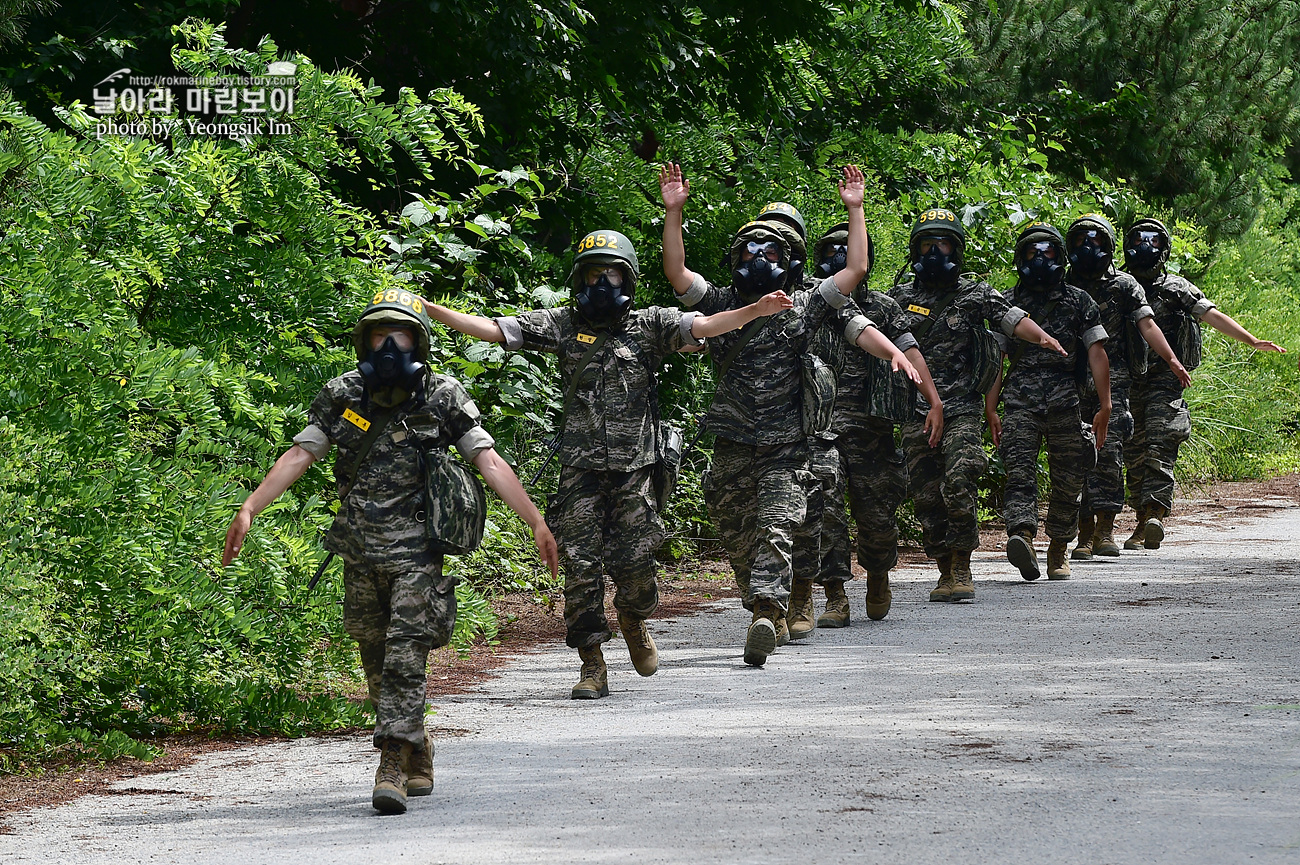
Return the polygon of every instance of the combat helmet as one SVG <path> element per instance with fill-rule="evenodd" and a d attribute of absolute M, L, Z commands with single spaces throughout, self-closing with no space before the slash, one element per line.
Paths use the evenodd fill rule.
<path fill-rule="evenodd" d="M 912 272 L 924 280 L 939 283 L 953 283 L 959 277 L 963 263 L 966 238 L 964 226 L 953 211 L 941 208 L 933 208 L 922 213 L 912 228 L 909 241 L 909 257 Z M 921 250 L 928 238 L 949 239 L 952 243 L 952 251 L 949 255 L 934 246 Z"/>
<path fill-rule="evenodd" d="M 1038 287 L 1049 287 L 1058 283 L 1064 278 L 1064 263 L 1066 256 L 1065 241 L 1060 231 L 1048 223 L 1038 220 L 1029 223 L 1020 233 L 1015 244 L 1015 266 L 1022 284 Z"/>
<path fill-rule="evenodd" d="M 381 406 L 396 406 L 418 392 L 428 370 L 431 336 L 431 326 L 421 298 L 408 290 L 392 288 L 377 291 L 355 325 L 352 334 L 352 340 L 358 359 L 358 369 L 365 383 L 369 398 Z M 372 348 L 369 341 L 370 330 L 380 326 L 401 326 L 410 328 L 414 335 L 414 344 L 410 351 L 403 350 L 391 336 L 378 348 Z"/>
<path fill-rule="evenodd" d="M 776 221 L 788 224 L 795 228 L 802 240 L 807 241 L 807 227 L 805 218 L 794 206 L 785 202 L 777 201 L 766 204 L 761 212 L 756 216 L 754 221 Z"/>
<path fill-rule="evenodd" d="M 352 341 L 358 360 L 363 361 L 371 350 L 366 337 L 372 327 L 383 325 L 412 327 L 417 342 L 413 352 L 415 359 L 421 362 L 428 362 L 431 342 L 431 324 L 419 295 L 403 289 L 384 289 L 376 292 L 358 319 L 352 331 Z"/>
<path fill-rule="evenodd" d="M 1152 271 L 1163 268 L 1169 257 L 1172 244 L 1172 239 L 1168 229 L 1162 221 L 1149 217 L 1138 220 L 1131 226 L 1126 234 L 1124 248 L 1126 264 L 1129 270 Z M 1159 249 L 1151 248 L 1149 244 L 1142 243 L 1140 234 L 1146 232 L 1155 232 L 1163 241 Z"/>
<path fill-rule="evenodd" d="M 1090 213 L 1079 217 L 1070 224 L 1065 233 L 1065 242 L 1069 261 L 1072 267 L 1085 277 L 1092 278 L 1100 277 L 1112 263 L 1116 244 L 1116 235 L 1112 223 L 1102 214 Z M 1090 240 L 1104 240 L 1104 243 L 1089 243 Z"/>
<path fill-rule="evenodd" d="M 640 275 L 638 258 L 630 240 L 620 232 L 609 230 L 599 230 L 588 233 L 577 244 L 569 278 L 574 308 L 583 319 L 594 327 L 610 327 L 624 320 L 633 308 L 635 291 Z M 595 284 L 587 285 L 583 277 L 584 270 L 593 265 L 616 267 L 622 274 L 620 285 L 613 285 L 609 279 L 601 276 Z"/>
<path fill-rule="evenodd" d="M 794 229 L 784 222 L 768 221 L 755 221 L 746 224 L 737 231 L 729 250 L 728 261 L 736 288 L 742 299 L 752 302 L 766 294 L 789 286 L 792 273 L 792 256 L 799 254 L 793 261 L 801 262 L 806 250 L 802 240 Z M 742 261 L 742 254 L 752 245 L 758 250 L 749 261 Z"/>

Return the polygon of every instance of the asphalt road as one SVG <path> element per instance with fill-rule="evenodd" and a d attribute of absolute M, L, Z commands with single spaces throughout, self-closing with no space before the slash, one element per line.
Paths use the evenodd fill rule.
<path fill-rule="evenodd" d="M 610 643 L 611 696 L 598 702 L 570 701 L 577 656 L 561 646 L 521 658 L 476 693 L 439 701 L 435 792 L 398 817 L 376 817 L 368 802 L 376 755 L 362 739 L 308 740 L 214 753 L 184 771 L 124 781 L 117 786 L 154 792 L 84 797 L 65 806 L 8 817 L 15 833 L 0 837 L 0 860 L 16 863 L 542 863 L 1089 863 L 1300 862 L 1300 510 L 1279 501 L 1259 519 L 1234 512 L 1174 525 L 1162 551 L 1076 565 L 1073 581 L 1023 583 L 996 550 L 976 553 L 976 602 L 956 605 L 927 604 L 930 571 L 897 571 L 893 612 L 879 624 L 862 615 L 864 582 L 850 583 L 854 625 L 778 650 L 764 670 L 745 668 L 740 657 L 746 618 L 736 601 L 653 627 L 663 658 L 658 676 L 637 678 L 620 643 Z"/>

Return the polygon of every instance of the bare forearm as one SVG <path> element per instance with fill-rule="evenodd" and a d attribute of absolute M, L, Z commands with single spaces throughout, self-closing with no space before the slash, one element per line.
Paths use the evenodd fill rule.
<path fill-rule="evenodd" d="M 1000 393 L 1003 382 L 1005 355 L 1002 355 L 999 361 L 999 367 L 993 384 L 985 397 L 985 405 L 986 415 L 996 415 L 997 411 L 997 406 L 1000 399 Z"/>
<path fill-rule="evenodd" d="M 943 405 L 930 372 L 922 354 L 918 348 L 912 346 L 903 353 L 910 360 L 920 376 L 922 382 L 917 387 L 930 406 Z"/>
<path fill-rule="evenodd" d="M 740 308 L 721 312 L 710 315 L 697 315 L 692 323 L 691 334 L 697 339 L 715 337 L 744 326 L 759 316 L 757 305 L 751 304 Z"/>
<path fill-rule="evenodd" d="M 1230 337 L 1247 344 L 1252 344 L 1256 342 L 1257 338 L 1232 318 L 1217 309 L 1211 309 L 1203 316 L 1201 320 L 1215 329 Z"/>
<path fill-rule="evenodd" d="M 1101 407 L 1109 410 L 1111 406 L 1111 392 L 1109 359 L 1101 342 L 1091 344 L 1088 350 L 1088 360 L 1099 401 Z"/>
<path fill-rule="evenodd" d="M 684 246 L 682 234 L 683 224 L 683 211 L 679 209 L 665 211 L 663 238 L 663 263 L 665 275 L 677 295 L 685 294 L 694 280 L 695 274 L 686 267 Z"/>
<path fill-rule="evenodd" d="M 846 256 L 846 267 L 833 276 L 837 288 L 842 294 L 849 295 L 865 276 L 869 267 L 864 212 L 862 206 L 848 206 L 848 222 L 849 226 Z"/>
<path fill-rule="evenodd" d="M 459 312 L 437 304 L 426 304 L 430 317 L 462 333 L 478 339 L 490 342 L 503 342 L 505 337 L 494 319 Z"/>
<path fill-rule="evenodd" d="M 311 453 L 295 444 L 281 456 L 259 486 L 243 503 L 242 508 L 251 516 L 256 516 L 272 503 L 306 472 L 316 459 Z"/>
<path fill-rule="evenodd" d="M 542 516 L 523 488 L 517 476 L 506 462 L 491 447 L 480 452 L 474 459 L 474 463 L 484 478 L 489 487 L 493 489 L 507 506 L 535 531 L 544 524 Z"/>
<path fill-rule="evenodd" d="M 883 333 L 873 326 L 869 326 L 864 329 L 857 339 L 856 343 L 860 348 L 876 357 L 891 361 L 904 355 Z"/>
<path fill-rule="evenodd" d="M 1030 318 L 1024 317 L 1016 326 L 1013 332 L 1015 337 L 1036 344 L 1041 344 L 1041 342 L 1047 335 L 1045 331 Z"/>
<path fill-rule="evenodd" d="M 1154 319 L 1150 317 L 1145 317 L 1137 325 L 1141 336 L 1166 363 L 1176 360 L 1176 356 L 1160 328 L 1155 323 Z"/>

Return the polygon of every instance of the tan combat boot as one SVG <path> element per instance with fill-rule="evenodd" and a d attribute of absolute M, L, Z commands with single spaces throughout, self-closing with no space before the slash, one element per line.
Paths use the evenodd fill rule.
<path fill-rule="evenodd" d="M 1067 555 L 1069 541 L 1057 539 L 1050 539 L 1047 555 L 1047 574 L 1049 580 L 1066 580 L 1070 578 L 1071 572 Z"/>
<path fill-rule="evenodd" d="M 774 622 L 776 633 L 776 644 L 777 648 L 787 645 L 791 640 L 786 612 L 778 610 Z"/>
<path fill-rule="evenodd" d="M 826 610 L 817 620 L 818 627 L 827 628 L 841 628 L 850 625 L 850 608 L 843 581 L 833 580 L 826 583 L 824 587 L 826 598 Z"/>
<path fill-rule="evenodd" d="M 779 611 L 777 605 L 770 599 L 761 598 L 754 601 L 752 622 L 748 629 L 745 645 L 744 662 L 752 666 L 763 666 L 768 656 L 774 652 L 777 645 L 777 636 L 776 621 Z"/>
<path fill-rule="evenodd" d="M 413 746 L 397 739 L 385 739 L 381 747 L 381 760 L 375 776 L 375 784 L 372 794 L 372 806 L 382 814 L 399 814 L 407 811 L 407 791 L 408 779 L 405 768 L 409 762 Z"/>
<path fill-rule="evenodd" d="M 788 603 L 788 612 L 787 621 L 790 641 L 796 641 L 811 637 L 817 625 L 813 597 L 813 584 L 811 580 L 796 577 L 793 581 L 792 590 Z"/>
<path fill-rule="evenodd" d="M 935 558 L 940 573 L 940 577 L 937 586 L 929 593 L 929 601 L 934 602 L 948 602 L 952 600 L 953 581 L 952 568 L 952 553 L 946 553 Z"/>
<path fill-rule="evenodd" d="M 430 795 L 433 789 L 433 763 L 434 747 L 427 729 L 424 734 L 424 748 L 420 750 L 413 750 L 408 763 L 407 774 L 407 796 L 423 796 Z"/>
<path fill-rule="evenodd" d="M 1089 514 L 1081 514 L 1079 521 L 1078 543 L 1070 556 L 1073 560 L 1090 560 L 1094 554 L 1094 532 L 1096 522 L 1093 515 Z"/>
<path fill-rule="evenodd" d="M 973 576 L 970 568 L 971 550 L 953 550 L 951 567 L 952 579 L 951 601 L 966 600 L 973 600 L 975 593 L 975 588 L 973 584 Z"/>
<path fill-rule="evenodd" d="M 892 596 L 889 585 L 889 575 L 887 571 L 882 573 L 868 572 L 867 587 L 865 606 L 869 619 L 878 621 L 886 617 L 891 606 Z"/>
<path fill-rule="evenodd" d="M 619 626 L 627 645 L 632 662 L 639 675 L 646 677 L 654 675 L 658 668 L 658 656 L 657 647 L 648 631 L 645 620 L 618 613 Z"/>
<path fill-rule="evenodd" d="M 1096 526 L 1092 541 L 1093 554 L 1097 556 L 1116 557 L 1120 555 L 1120 549 L 1113 536 L 1115 513 L 1101 513 L 1097 515 Z"/>
<path fill-rule="evenodd" d="M 1148 505 L 1146 524 L 1143 539 L 1143 545 L 1146 549 L 1153 550 L 1159 549 L 1165 534 L 1162 520 L 1169 515 L 1169 510 L 1158 504 Z"/>
<path fill-rule="evenodd" d="M 1007 549 L 1007 557 L 1009 562 L 1018 568 L 1023 578 L 1029 582 L 1038 579 L 1041 575 L 1036 551 L 1033 545 L 1033 536 L 1029 530 L 1021 530 L 1008 536 Z"/>
<path fill-rule="evenodd" d="M 1147 521 L 1147 508 L 1141 505 L 1136 512 L 1137 524 L 1132 534 L 1123 544 L 1124 549 L 1129 550 L 1138 550 L 1143 548 L 1143 542 L 1145 538 L 1145 532 Z"/>
<path fill-rule="evenodd" d="M 571 689 L 571 699 L 596 699 L 608 696 L 607 670 L 600 644 L 577 650 L 582 662 L 579 682 Z"/>

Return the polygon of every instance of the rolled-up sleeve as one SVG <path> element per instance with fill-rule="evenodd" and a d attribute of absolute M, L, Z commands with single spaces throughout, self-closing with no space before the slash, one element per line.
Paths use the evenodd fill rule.
<path fill-rule="evenodd" d="M 818 291 L 829 306 L 833 309 L 838 310 L 845 306 L 849 300 L 849 296 L 842 293 L 836 284 L 833 277 L 827 277 L 818 287 Z"/>
<path fill-rule="evenodd" d="M 1131 316 L 1132 321 L 1136 324 L 1147 318 L 1154 318 L 1154 312 L 1151 306 L 1147 304 L 1143 304 L 1134 311 Z"/>
<path fill-rule="evenodd" d="M 1102 342 L 1108 339 L 1108 335 L 1104 328 L 1100 325 L 1095 325 L 1090 327 L 1082 334 L 1082 341 L 1084 346 L 1089 347 L 1095 343 Z"/>
<path fill-rule="evenodd" d="M 679 297 L 680 302 L 687 307 L 692 307 L 697 305 L 706 295 L 708 288 L 708 283 L 701 275 L 697 273 L 687 291 Z"/>
<path fill-rule="evenodd" d="M 910 331 L 904 331 L 891 341 L 902 352 L 915 348 L 919 350 L 919 344 Z"/>
<path fill-rule="evenodd" d="M 495 440 L 482 426 L 474 426 L 453 444 L 455 448 L 464 460 L 471 463 L 479 453 L 494 446 Z"/>
<path fill-rule="evenodd" d="M 1022 309 L 1012 305 L 1009 310 L 1003 315 L 999 324 L 1000 330 L 1008 337 L 1015 337 L 1014 332 L 1019 323 L 1029 315 Z"/>
<path fill-rule="evenodd" d="M 1011 347 L 1013 338 L 999 332 L 991 332 L 994 340 L 997 344 L 1002 354 L 1007 355 L 1011 354 Z"/>
<path fill-rule="evenodd" d="M 310 424 L 293 438 L 293 443 L 307 451 L 317 460 L 326 458 L 333 444 L 324 430 L 315 424 Z"/>
<path fill-rule="evenodd" d="M 517 317 L 513 316 L 503 316 L 494 319 L 504 337 L 504 347 L 510 350 L 517 350 L 522 347 L 524 340 L 522 328 Z"/>
<path fill-rule="evenodd" d="M 679 330 L 683 345 L 697 347 L 703 345 L 704 339 L 693 336 L 692 329 L 695 321 L 702 313 L 695 311 L 683 312 L 680 319 Z"/>
<path fill-rule="evenodd" d="M 1207 313 L 1217 306 L 1207 298 L 1203 297 L 1195 302 L 1189 311 L 1194 316 L 1199 320 Z"/>
<path fill-rule="evenodd" d="M 845 325 L 844 334 L 846 340 L 851 344 L 856 344 L 859 338 L 866 328 L 875 326 L 873 321 L 865 315 L 858 314 L 851 317 Z"/>

